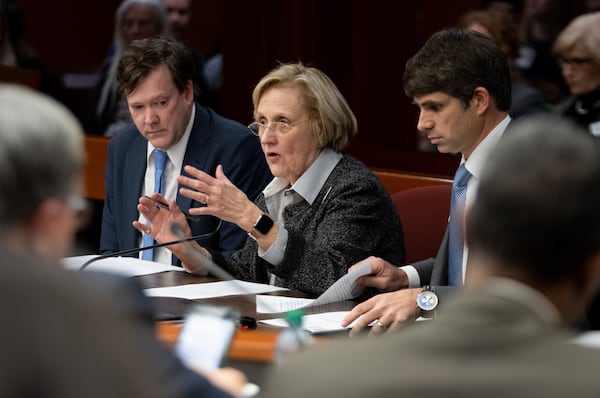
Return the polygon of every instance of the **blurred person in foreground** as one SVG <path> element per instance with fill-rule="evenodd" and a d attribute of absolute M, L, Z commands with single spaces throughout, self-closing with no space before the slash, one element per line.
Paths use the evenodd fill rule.
<path fill-rule="evenodd" d="M 467 211 L 467 239 L 470 250 L 467 280 L 462 291 L 451 297 L 435 319 L 416 323 L 395 333 L 375 339 L 365 337 L 325 344 L 291 356 L 280 367 L 274 368 L 263 388 L 263 397 L 384 397 L 411 396 L 427 398 L 448 397 L 597 397 L 600 392 L 600 381 L 597 370 L 600 366 L 600 351 L 574 344 L 574 325 L 597 290 L 600 280 L 600 154 L 593 139 L 569 121 L 550 115 L 515 122 L 514 131 L 503 139 L 489 158 L 481 176 L 477 199 Z"/>
<path fill-rule="evenodd" d="M 3 264 L 0 282 L 0 311 L 7 320 L 0 330 L 1 351 L 0 366 L 0 397 L 186 397 L 199 396 L 224 398 L 231 396 L 213 385 L 211 381 L 237 395 L 241 392 L 246 377 L 235 369 L 221 369 L 202 376 L 184 366 L 167 346 L 156 340 L 150 305 L 137 284 L 131 279 L 108 275 L 67 271 L 58 266 L 59 259 L 69 254 L 77 224 L 77 212 L 81 210 L 82 170 L 84 162 L 83 134 L 79 124 L 66 108 L 48 97 L 18 86 L 1 85 L 0 92 L 0 251 Z"/>
<path fill-rule="evenodd" d="M 555 111 L 570 118 L 595 136 L 600 138 L 600 11 L 579 16 L 570 22 L 560 33 L 554 43 L 554 53 L 558 58 L 563 76 L 569 88 L 571 96 L 555 107 Z"/>
<path fill-rule="evenodd" d="M 204 273 L 214 261 L 237 278 L 295 289 L 317 296 L 348 272 L 348 266 L 373 252 L 389 261 L 403 262 L 405 257 L 402 227 L 393 203 L 381 183 L 369 168 L 343 151 L 357 132 L 357 121 L 347 102 L 330 78 L 318 69 L 298 63 L 279 65 L 260 80 L 253 91 L 254 121 L 249 127 L 259 141 L 268 165 L 274 178 L 254 202 L 229 180 L 227 170 L 219 166 L 214 177 L 192 166 L 185 166 L 186 176 L 178 177 L 181 195 L 207 206 L 189 209 L 191 214 L 212 215 L 237 225 L 249 234 L 244 247 L 229 259 L 217 252 L 196 244 L 180 244 L 172 248 L 189 272 Z M 184 236 L 190 235 L 182 214 L 172 200 L 169 210 L 156 208 L 147 198 L 141 198 L 139 210 L 152 223 L 151 232 L 159 242 L 176 239 L 171 230 L 172 222 L 184 227 Z M 137 222 L 136 227 L 142 231 L 145 226 Z"/>
<path fill-rule="evenodd" d="M 368 287 L 373 287 L 383 292 L 354 307 L 344 320 L 342 326 L 346 326 L 357 320 L 351 332 L 356 334 L 374 322 L 371 332 L 380 333 L 398 328 L 405 322 L 412 322 L 420 316 L 433 316 L 436 308 L 424 308 L 417 305 L 419 296 L 434 296 L 441 307 L 447 297 L 463 284 L 469 251 L 463 240 L 463 205 L 476 201 L 476 190 L 485 162 L 507 131 L 511 119 L 508 114 L 511 98 L 511 85 L 509 64 L 506 55 L 490 37 L 468 30 L 450 29 L 435 33 L 415 55 L 406 64 L 404 75 L 405 92 L 419 108 L 418 130 L 426 135 L 432 144 L 442 153 L 460 153 L 462 157 L 453 181 L 453 190 L 462 195 L 452 199 L 449 223 L 435 259 L 421 261 L 399 267 L 388 261 L 372 256 L 367 259 L 371 266 L 372 274 L 359 278 L 358 282 Z M 363 260 L 352 267 L 362 265 Z"/>
<path fill-rule="evenodd" d="M 152 232 L 144 213 L 139 213 L 138 198 L 162 190 L 163 201 L 174 199 L 179 207 L 187 212 L 192 208 L 205 205 L 200 201 L 180 194 L 179 175 L 190 175 L 188 170 L 201 170 L 213 174 L 219 165 L 246 196 L 255 199 L 272 177 L 256 137 L 243 125 L 233 120 L 225 118 L 196 101 L 194 80 L 197 73 L 190 50 L 180 42 L 161 38 L 152 38 L 133 41 L 121 57 L 117 73 L 119 87 L 125 98 L 134 123 L 122 129 L 109 143 L 105 176 L 106 196 L 103 213 L 100 248 L 102 253 L 106 253 L 153 245 Z M 209 248 L 220 251 L 226 256 L 244 246 L 248 234 L 236 225 L 207 216 L 188 223 L 186 227 L 195 236 L 205 235 L 202 244 Z M 182 258 L 172 255 L 171 247 L 139 252 L 140 258 L 167 264 L 180 265 Z M 155 177 L 161 158 L 164 162 L 161 187 L 157 190 Z M 132 227 L 133 220 L 137 220 L 137 229 Z"/>

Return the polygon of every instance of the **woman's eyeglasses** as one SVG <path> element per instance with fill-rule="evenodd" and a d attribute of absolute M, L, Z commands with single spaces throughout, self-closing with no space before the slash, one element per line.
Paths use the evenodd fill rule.
<path fill-rule="evenodd" d="M 305 122 L 306 120 L 294 123 L 289 123 L 278 121 L 268 124 L 257 122 L 251 123 L 248 127 L 252 133 L 260 137 L 264 134 L 267 129 L 269 129 L 277 135 L 282 136 L 288 133 L 292 128 Z"/>
<path fill-rule="evenodd" d="M 573 68 L 577 68 L 586 63 L 591 63 L 592 59 L 588 57 L 576 57 L 570 58 L 559 57 L 558 62 L 561 67 L 563 67 L 567 65 Z"/>

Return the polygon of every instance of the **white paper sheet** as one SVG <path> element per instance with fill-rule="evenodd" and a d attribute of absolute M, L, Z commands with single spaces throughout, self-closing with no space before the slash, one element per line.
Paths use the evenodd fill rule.
<path fill-rule="evenodd" d="M 184 272 L 184 270 L 180 267 L 143 260 L 131 257 L 109 257 L 92 263 L 84 270 L 114 273 L 126 276 L 136 276 L 145 275 L 167 271 L 173 271 Z M 97 255 L 83 255 L 81 256 L 68 257 L 62 259 L 63 266 L 67 269 L 77 271 L 85 262 L 99 256 Z"/>
<path fill-rule="evenodd" d="M 356 282 L 359 277 L 370 274 L 371 270 L 370 263 L 366 261 L 358 267 L 345 275 L 338 280 L 320 296 L 316 299 L 293 298 L 281 296 L 256 296 L 257 313 L 279 313 L 293 310 L 305 307 L 322 305 L 352 299 L 358 296 L 364 291 L 364 287 Z"/>
<path fill-rule="evenodd" d="M 350 329 L 354 326 L 355 322 L 354 322 L 345 328 L 340 325 L 342 321 L 349 311 L 334 311 L 336 312 L 331 312 L 316 314 L 305 315 L 303 318 L 302 327 L 310 333 L 319 333 L 339 331 L 346 329 Z M 284 318 L 276 318 L 274 319 L 262 320 L 258 322 L 274 326 L 283 327 L 287 327 L 289 326 L 287 322 Z"/>
<path fill-rule="evenodd" d="M 181 285 L 177 286 L 145 289 L 144 291 L 147 296 L 154 297 L 174 297 L 190 299 L 200 299 L 233 295 L 247 295 L 271 292 L 280 291 L 287 291 L 288 289 L 265 284 L 256 283 L 237 280 L 224 281 L 196 284 Z"/>
<path fill-rule="evenodd" d="M 294 310 L 300 308 L 306 307 L 313 303 L 315 299 L 300 298 L 280 296 L 258 295 L 256 297 L 256 309 L 257 313 L 281 313 Z"/>
<path fill-rule="evenodd" d="M 590 348 L 600 349 L 600 331 L 588 331 L 581 334 L 574 339 L 573 338 L 573 343 L 574 343 Z"/>

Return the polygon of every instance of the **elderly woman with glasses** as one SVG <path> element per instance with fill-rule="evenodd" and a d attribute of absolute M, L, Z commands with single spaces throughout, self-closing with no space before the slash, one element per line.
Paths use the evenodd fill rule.
<path fill-rule="evenodd" d="M 381 183 L 366 166 L 343 151 L 357 131 L 356 119 L 348 104 L 333 82 L 321 70 L 299 64 L 281 64 L 263 77 L 253 91 L 254 121 L 248 128 L 259 140 L 274 178 L 254 203 L 228 180 L 225 171 L 219 166 L 214 177 L 188 165 L 184 170 L 193 178 L 180 176 L 181 194 L 206 205 L 189 211 L 194 215 L 212 215 L 237 225 L 249 234 L 245 247 L 228 258 L 195 242 L 170 246 L 188 272 L 199 274 L 206 273 L 214 262 L 238 279 L 272 284 L 305 292 L 311 295 L 319 295 L 347 272 L 349 266 L 371 255 L 382 256 L 389 261 L 403 264 L 405 255 L 402 228 L 393 203 Z M 149 199 L 141 198 L 140 203 L 149 210 L 144 214 L 155 226 L 157 241 L 164 242 L 191 235 L 184 216 L 172 200 L 168 209 L 154 207 Z M 163 200 L 156 193 L 154 199 Z"/>
<path fill-rule="evenodd" d="M 600 136 L 600 12 L 584 14 L 572 20 L 559 35 L 554 44 L 554 51 L 559 60 L 563 75 L 571 93 L 571 97 L 556 106 L 555 111 L 570 118 L 595 136 Z"/>

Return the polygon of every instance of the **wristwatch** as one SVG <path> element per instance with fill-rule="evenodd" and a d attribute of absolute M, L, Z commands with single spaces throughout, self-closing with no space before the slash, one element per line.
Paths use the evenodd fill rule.
<path fill-rule="evenodd" d="M 255 223 L 252 231 L 248 232 L 248 235 L 252 238 L 256 240 L 258 238 L 254 234 L 255 230 L 259 235 L 266 235 L 270 231 L 274 224 L 274 221 L 267 215 L 263 213 L 259 217 Z"/>
<path fill-rule="evenodd" d="M 417 297 L 417 305 L 421 311 L 420 315 L 424 318 L 433 318 L 435 310 L 439 302 L 438 296 L 437 296 L 433 287 L 428 285 L 425 285 L 421 293 Z"/>

